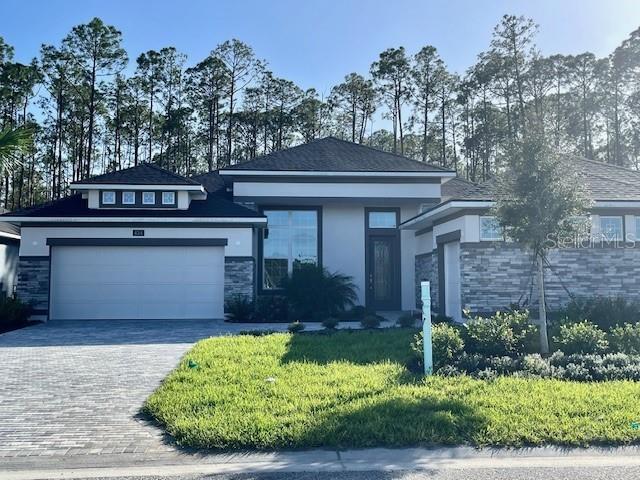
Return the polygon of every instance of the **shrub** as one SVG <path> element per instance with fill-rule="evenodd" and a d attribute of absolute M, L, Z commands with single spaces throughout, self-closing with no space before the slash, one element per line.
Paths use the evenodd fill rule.
<path fill-rule="evenodd" d="M 432 350 L 434 367 L 434 371 L 438 371 L 446 366 L 452 366 L 454 361 L 463 353 L 464 343 L 458 329 L 452 326 L 445 324 L 439 324 L 432 327 Z M 416 334 L 410 346 L 419 365 L 422 366 L 424 359 L 424 338 L 422 330 Z"/>
<path fill-rule="evenodd" d="M 330 330 L 336 329 L 339 323 L 339 320 L 335 317 L 326 317 L 322 322 L 323 327 Z"/>
<path fill-rule="evenodd" d="M 410 313 L 404 313 L 397 318 L 397 323 L 400 327 L 404 328 L 408 328 L 415 327 L 416 322 L 416 318 Z"/>
<path fill-rule="evenodd" d="M 350 306 L 357 300 L 356 289 L 351 277 L 338 273 L 332 273 L 322 267 L 309 263 L 301 263 L 296 265 L 291 276 L 285 278 L 283 282 L 283 289 L 290 306 L 291 312 L 297 318 L 305 320 L 311 319 L 315 316 L 322 318 L 329 316 L 336 316 Z"/>
<path fill-rule="evenodd" d="M 640 323 L 632 324 L 627 323 L 622 326 L 614 327 L 611 331 L 609 338 L 610 347 L 612 351 L 635 355 L 640 354 Z"/>
<path fill-rule="evenodd" d="M 453 318 L 440 313 L 434 314 L 432 312 L 431 319 L 433 325 L 443 323 L 451 324 L 455 322 L 454 321 Z"/>
<path fill-rule="evenodd" d="M 595 297 L 585 297 L 572 299 L 562 312 L 563 323 L 574 323 L 586 320 L 596 325 L 607 332 L 616 326 L 626 323 L 637 323 L 640 319 L 640 303 L 626 300 L 623 296 L 609 297 L 593 296 Z"/>
<path fill-rule="evenodd" d="M 291 333 L 297 333 L 302 331 L 305 329 L 305 325 L 302 322 L 296 321 L 288 325 L 288 331 Z"/>
<path fill-rule="evenodd" d="M 371 314 L 366 314 L 362 319 L 360 323 L 363 328 L 368 329 L 378 328 L 380 325 L 381 321 L 379 316 Z"/>
<path fill-rule="evenodd" d="M 264 295 L 257 298 L 255 308 L 254 321 L 258 322 L 271 323 L 285 322 L 288 321 L 288 305 L 285 297 L 276 295 Z"/>
<path fill-rule="evenodd" d="M 541 377 L 545 378 L 551 376 L 551 367 L 549 363 L 538 354 L 533 354 L 529 355 L 525 355 L 522 359 L 520 366 L 520 370 L 524 376 Z"/>
<path fill-rule="evenodd" d="M 449 364 L 461 354 L 464 348 L 464 342 L 458 329 L 447 324 L 437 324 L 432 327 L 432 344 L 434 364 L 436 369 L 441 367 L 446 364 Z"/>
<path fill-rule="evenodd" d="M 488 318 L 476 317 L 467 322 L 464 337 L 468 352 L 481 354 L 487 356 L 510 356 L 524 353 L 535 335 L 536 327 L 530 324 L 528 311 L 519 311 L 499 312 Z"/>
<path fill-rule="evenodd" d="M 608 348 L 607 334 L 595 325 L 586 320 L 578 323 L 569 323 L 561 326 L 559 334 L 554 340 L 558 347 L 566 354 L 573 354 L 577 353 L 584 354 L 595 354 L 604 353 Z"/>
<path fill-rule="evenodd" d="M 27 324 L 33 308 L 29 305 L 22 302 L 16 297 L 0 297 L 0 332 L 17 328 L 21 328 Z"/>
<path fill-rule="evenodd" d="M 343 321 L 358 321 L 362 319 L 366 314 L 371 313 L 367 308 L 361 305 L 355 305 L 351 308 L 338 313 L 338 317 Z"/>
<path fill-rule="evenodd" d="M 244 323 L 253 321 L 254 313 L 254 303 L 248 296 L 240 295 L 235 295 L 225 302 L 225 312 L 226 320 L 230 322 L 240 323 Z"/>

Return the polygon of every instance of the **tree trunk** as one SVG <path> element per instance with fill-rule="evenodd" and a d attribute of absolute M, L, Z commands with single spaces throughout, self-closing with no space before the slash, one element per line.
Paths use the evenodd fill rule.
<path fill-rule="evenodd" d="M 538 270 L 537 280 L 538 286 L 539 320 L 540 346 L 541 352 L 543 354 L 549 354 L 549 346 L 547 332 L 547 320 L 545 300 L 544 273 L 544 258 L 542 254 L 536 252 L 536 259 Z"/>

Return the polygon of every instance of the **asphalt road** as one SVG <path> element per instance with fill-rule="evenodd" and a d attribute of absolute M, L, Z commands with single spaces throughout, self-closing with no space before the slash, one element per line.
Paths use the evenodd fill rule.
<path fill-rule="evenodd" d="M 640 467 L 620 467 L 558 468 L 547 468 L 467 469 L 443 469 L 436 471 L 401 471 L 385 472 L 379 471 L 359 472 L 296 473 L 233 474 L 184 476 L 173 476 L 115 477 L 115 480 L 577 480 L 627 480 L 640 479 Z M 114 476 L 108 479 L 104 478 L 97 480 L 114 480 Z"/>

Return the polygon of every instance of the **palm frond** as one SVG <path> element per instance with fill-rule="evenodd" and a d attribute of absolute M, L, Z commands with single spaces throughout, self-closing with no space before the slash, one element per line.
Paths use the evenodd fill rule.
<path fill-rule="evenodd" d="M 33 131 L 27 127 L 21 127 L 13 128 L 9 127 L 0 131 L 0 171 L 5 170 L 12 170 L 21 164 L 20 155 L 26 153 L 32 145 Z"/>

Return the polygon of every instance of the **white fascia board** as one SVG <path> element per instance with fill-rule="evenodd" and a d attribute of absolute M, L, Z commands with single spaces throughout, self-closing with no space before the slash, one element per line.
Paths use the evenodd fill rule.
<path fill-rule="evenodd" d="M 12 217 L 10 222 L 21 223 L 48 223 L 106 223 L 189 223 L 247 223 L 266 224 L 268 219 L 259 217 L 248 217 L 244 218 L 240 217 L 187 217 L 189 218 L 179 217 L 175 218 L 169 217 L 94 217 Z"/>
<path fill-rule="evenodd" d="M 338 172 L 334 171 L 277 171 L 255 170 L 220 170 L 219 175 L 238 176 L 255 176 L 276 177 L 280 176 L 313 177 L 360 177 L 366 178 L 371 177 L 418 178 L 451 177 L 455 177 L 456 173 L 452 171 L 432 172 L 382 172 L 342 171 Z"/>
<path fill-rule="evenodd" d="M 139 185 L 117 184 L 83 184 L 79 183 L 70 185 L 72 190 L 103 190 L 107 189 L 114 190 L 124 190 L 126 191 L 135 190 L 139 191 L 144 190 L 164 190 L 187 191 L 205 192 L 204 186 L 198 185 Z"/>
<path fill-rule="evenodd" d="M 20 240 L 22 236 L 14 234 L 6 232 L 0 232 L 0 237 L 13 239 Z"/>
<path fill-rule="evenodd" d="M 619 208 L 623 209 L 628 208 L 640 208 L 640 201 L 611 200 L 603 201 L 596 200 L 593 205 L 594 207 L 599 208 Z"/>
<path fill-rule="evenodd" d="M 401 224 L 399 229 L 417 229 L 427 225 L 431 220 L 436 219 L 447 214 L 461 209 L 478 208 L 490 208 L 494 205 L 494 201 L 467 201 L 460 200 L 456 201 L 451 201 L 435 207 Z"/>

